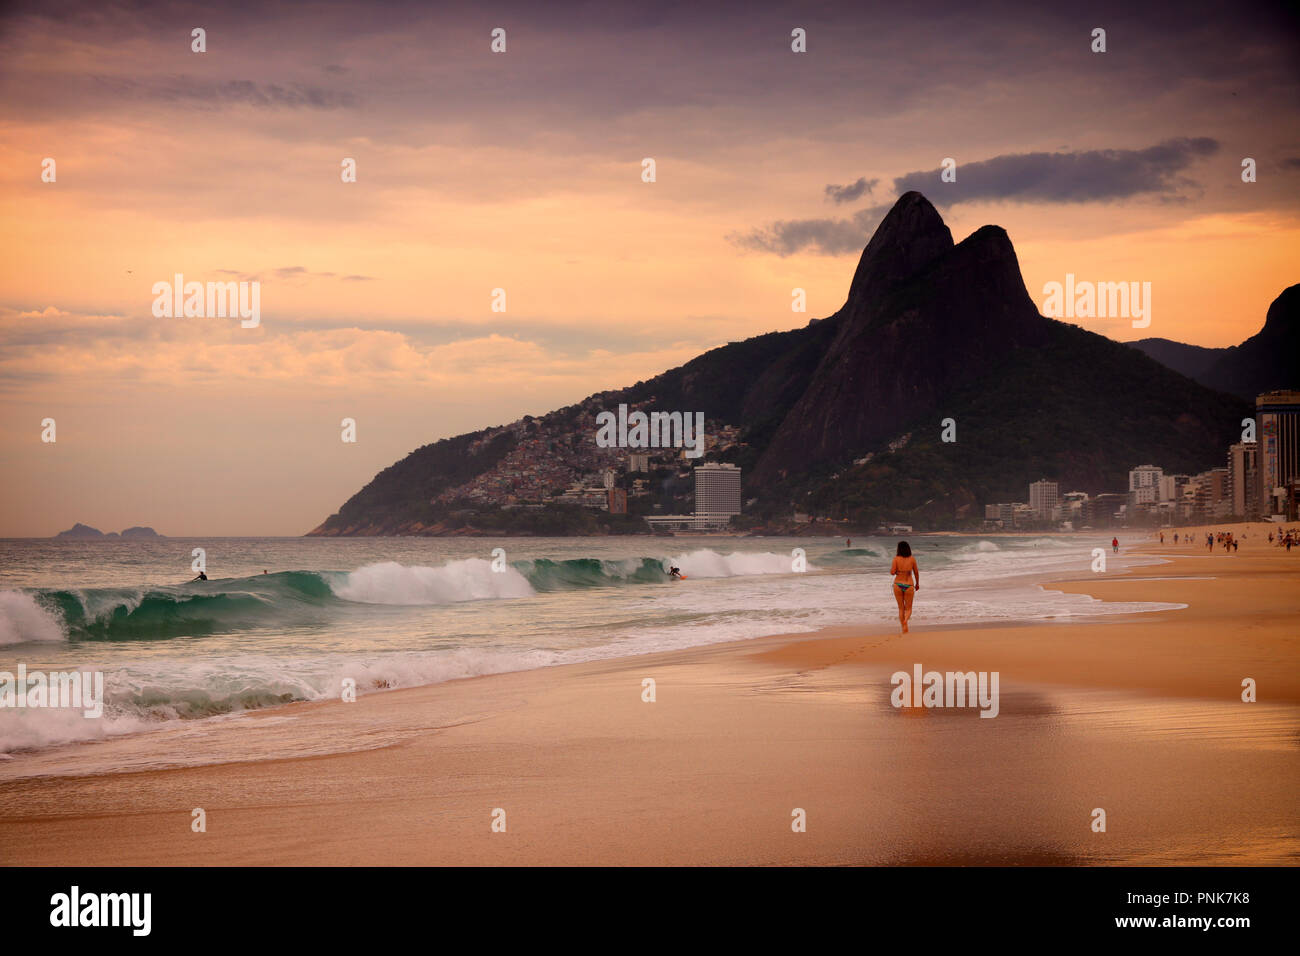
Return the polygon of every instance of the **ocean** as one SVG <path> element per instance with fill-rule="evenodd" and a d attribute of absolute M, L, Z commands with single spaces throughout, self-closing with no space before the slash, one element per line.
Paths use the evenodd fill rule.
<path fill-rule="evenodd" d="M 97 720 L 70 709 L 0 707 L 0 761 L 62 745 L 241 715 L 295 701 L 339 698 L 344 679 L 351 678 L 359 695 L 459 678 L 846 625 L 897 627 L 897 612 L 887 572 L 897 539 L 837 538 L 643 537 L 596 538 L 233 538 L 122 540 L 0 539 L 0 673 L 91 671 L 104 674 L 104 711 Z M 911 536 L 923 579 L 911 626 L 1080 619 L 1182 606 L 1156 603 L 1108 603 L 1042 586 L 1052 580 L 1090 577 L 1094 548 L 1104 548 L 1109 571 L 1160 560 L 1111 553 L 1109 536 Z M 192 551 L 204 548 L 208 581 L 193 582 Z M 675 564 L 688 579 L 673 583 L 664 572 Z M 806 571 L 795 571 L 796 549 L 803 549 Z"/>

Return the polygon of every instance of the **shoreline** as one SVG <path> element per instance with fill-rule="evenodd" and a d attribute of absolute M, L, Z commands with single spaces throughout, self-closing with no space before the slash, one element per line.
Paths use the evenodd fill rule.
<path fill-rule="evenodd" d="M 539 673 L 604 664 L 630 664 L 641 661 L 653 662 L 712 648 L 754 648 L 771 643 L 782 645 L 860 637 L 900 637 L 896 626 L 872 624 L 836 624 L 808 630 L 738 638 L 681 647 L 552 664 L 518 670 L 495 671 L 403 687 L 375 689 L 358 698 L 414 692 L 442 686 L 497 678 L 509 675 Z M 290 701 L 280 704 L 190 720 L 171 720 L 156 728 L 135 729 L 95 739 L 75 740 L 50 746 L 0 753 L 0 784 L 9 779 L 36 779 L 28 776 L 6 778 L 5 763 L 118 741 L 127 741 L 197 725 L 228 723 L 292 715 L 299 709 L 340 703 L 332 698 Z M 979 621 L 913 625 L 912 634 L 993 630 L 1045 627 L 1085 627 L 1106 622 L 1138 622 L 1156 614 L 1176 613 L 1183 608 L 1144 610 L 1086 617 L 1042 618 L 1012 617 Z M 1166 553 L 1143 548 L 1160 548 L 1154 531 L 1143 544 L 1129 545 L 1128 552 L 1159 559 L 1159 563 L 1147 563 L 1110 572 L 1105 579 L 1051 578 L 1034 586 L 1107 600 L 1093 593 L 1091 585 L 1125 581 L 1190 579 L 1186 574 L 1173 577 L 1138 575 L 1174 558 L 1198 558 L 1210 556 L 1200 553 L 1200 547 Z M 971 536 L 1036 538 L 1043 536 L 1043 532 L 1003 532 Z M 1145 603 L 1184 603 L 1153 599 Z M 1204 532 L 1212 525 L 1186 529 Z M 1268 529 L 1269 523 L 1255 521 L 1254 525 Z M 960 535 L 964 532 L 937 532 L 933 534 Z M 80 776 L 65 771 L 57 776 Z M 101 776 L 99 772 L 81 776 Z"/>
<path fill-rule="evenodd" d="M 1138 551 L 1173 562 L 1049 586 L 1106 600 L 1132 600 L 1135 586 L 1151 592 L 1140 599 L 1186 604 L 1187 608 L 1108 616 L 1102 621 L 915 627 L 904 638 L 895 630 L 842 627 L 473 677 L 361 696 L 356 703 L 303 701 L 217 723 L 75 745 L 115 751 L 123 758 L 114 773 L 6 778 L 0 763 L 0 846 L 40 841 L 49 862 L 108 864 L 540 863 L 544 864 L 821 863 L 1284 863 L 1300 860 L 1300 817 L 1288 784 L 1298 770 L 1293 738 L 1300 727 L 1300 657 L 1294 632 L 1300 567 L 1249 538 L 1237 556 L 1167 548 L 1146 540 Z M 888 702 L 890 670 L 914 665 L 1002 673 L 1001 714 L 979 720 L 973 711 L 894 709 Z M 227 762 L 132 770 L 146 752 L 165 761 L 167 753 L 232 757 Z M 1092 834 L 1087 813 L 1106 806 L 1114 821 L 1109 834 Z M 1258 680 L 1259 703 L 1240 702 L 1242 675 Z M 495 807 L 510 814 L 506 833 L 492 833 L 488 816 Z M 808 832 L 791 833 L 791 808 L 807 810 Z M 209 814 L 206 834 L 189 830 L 195 806 Z M 644 678 L 656 679 L 656 702 L 642 702 Z"/>
<path fill-rule="evenodd" d="M 589 648 L 590 653 L 577 659 L 545 664 L 507 664 L 504 669 L 450 678 L 436 678 L 427 683 L 391 687 L 386 683 L 367 684 L 362 692 L 366 695 L 433 686 L 437 684 L 515 672 L 515 668 L 542 670 L 591 662 L 642 658 L 716 644 L 745 644 L 765 640 L 786 640 L 838 636 L 841 632 L 866 633 L 890 633 L 893 625 L 875 620 L 874 616 L 865 620 L 812 625 L 806 630 L 789 631 L 777 630 L 772 633 L 704 640 L 700 643 L 640 651 L 625 643 L 612 642 Z M 290 700 L 200 717 L 156 721 L 145 718 L 118 717 L 119 726 L 101 736 L 72 737 L 56 743 L 44 742 L 0 752 L 0 781 L 7 779 L 6 764 L 13 760 L 28 761 L 32 756 L 67 748 L 154 734 L 177 726 L 200 726 L 209 721 L 236 721 L 267 713 L 278 713 L 310 703 L 329 702 L 335 696 Z M 1067 613 L 1060 617 L 1020 613 L 1021 609 L 1009 608 L 1005 617 L 986 617 L 924 625 L 928 628 L 959 629 L 986 627 L 1013 627 L 1032 626 L 1054 620 L 1064 623 L 1083 623 L 1094 618 L 1085 614 L 1077 621 Z M 1016 583 L 1028 587 L 1050 586 L 1058 572 L 1018 572 L 1004 579 L 1004 583 Z M 1044 537 L 1039 532 L 975 536 L 979 538 L 1015 539 L 1033 541 Z M 1134 613 L 1153 613 L 1157 608 L 1154 601 L 1151 608 L 1130 612 L 1108 612 L 1107 616 L 1121 617 Z"/>
<path fill-rule="evenodd" d="M 897 624 L 873 622 L 824 624 L 808 630 L 779 632 L 749 637 L 735 637 L 676 647 L 627 653 L 625 648 L 611 644 L 595 647 L 596 655 L 583 659 L 475 674 L 404 686 L 367 688 L 359 697 L 406 692 L 448 684 L 510 674 L 552 670 L 591 664 L 653 660 L 708 647 L 752 647 L 761 642 L 792 642 L 808 640 L 835 639 L 849 635 L 877 636 L 896 634 Z M 186 728 L 200 728 L 212 723 L 235 722 L 295 713 L 296 709 L 310 705 L 335 703 L 336 697 L 290 700 L 289 701 L 192 719 L 174 718 L 151 726 L 148 722 L 96 738 L 71 739 L 58 743 L 0 752 L 0 782 L 10 779 L 24 779 L 5 773 L 9 761 L 21 761 L 23 766 L 37 758 L 113 741 L 132 740 Z M 1060 626 L 1079 626 L 1100 621 L 1135 618 L 1165 610 L 1154 606 L 1149 609 L 1074 617 L 1070 615 L 1041 617 L 1017 616 L 1012 612 L 1006 617 L 917 625 L 916 634 L 925 631 L 958 631 L 988 628 L 1015 628 L 1041 626 L 1050 622 Z M 1056 584 L 1069 580 L 1045 576 L 1029 585 L 1053 591 Z M 1154 563 L 1144 563 L 1135 567 L 1111 572 L 1112 576 L 1158 566 Z M 980 537 L 1042 538 L 1041 533 L 1004 534 Z M 1008 580 L 1037 577 L 1033 574 L 1022 573 Z M 92 771 L 88 776 L 113 771 Z M 79 775 L 63 771 L 57 775 Z M 609 654 L 598 653 L 604 650 L 614 651 Z"/>

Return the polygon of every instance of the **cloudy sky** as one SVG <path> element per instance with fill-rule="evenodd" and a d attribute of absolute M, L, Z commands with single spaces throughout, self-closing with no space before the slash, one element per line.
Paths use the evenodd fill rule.
<path fill-rule="evenodd" d="M 1300 22 L 1279 7 L 1090 5 L 1068 14 L 1044 4 L 626 3 L 383 3 L 221 4 L 11 3 L 0 12 L 0 184 L 5 268 L 0 271 L 0 536 L 50 535 L 80 520 L 109 531 L 144 523 L 170 535 L 299 534 L 315 526 L 379 470 L 425 442 L 544 411 L 659 373 L 713 346 L 830 314 L 842 304 L 861 246 L 899 193 L 917 188 L 935 202 L 958 240 L 988 222 L 1009 230 L 1032 298 L 1068 272 L 1087 280 L 1152 282 L 1152 326 L 1139 332 L 1125 321 L 1079 320 L 1121 341 L 1151 335 L 1207 346 L 1233 345 L 1258 330 L 1271 299 L 1300 276 Z M 235 319 L 154 317 L 152 285 L 180 273 L 189 281 L 259 281 L 262 324 L 246 329 Z M 792 288 L 807 289 L 808 314 L 791 313 Z M 342 418 L 357 420 L 358 443 L 340 441 Z M 940 161 L 956 160 L 957 182 L 940 183 Z M 41 442 L 42 419 L 56 419 L 57 442 Z M 1258 182 L 1242 183 L 1244 157 L 1256 159 Z M 1106 53 L 1090 51 L 1095 27 L 1106 29 Z M 791 52 L 793 29 L 805 29 L 807 53 Z M 506 29 L 506 52 L 490 50 L 495 27 Z M 341 179 L 343 159 L 356 159 L 356 183 Z M 193 29 L 206 31 L 206 53 L 192 52 Z M 656 182 L 641 181 L 645 157 L 656 160 Z M 495 288 L 506 289 L 506 312 L 491 310 Z M 54 159 L 55 182 L 41 179 L 45 159 Z"/>

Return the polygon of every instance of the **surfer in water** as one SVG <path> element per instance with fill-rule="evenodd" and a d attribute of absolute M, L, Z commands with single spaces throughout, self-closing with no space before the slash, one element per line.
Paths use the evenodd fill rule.
<path fill-rule="evenodd" d="M 203 582 L 208 580 L 206 573 L 202 571 L 200 571 L 196 578 L 192 579 L 191 583 L 202 580 Z"/>
<path fill-rule="evenodd" d="M 679 568 L 671 566 L 668 573 L 671 579 L 676 580 L 682 580 L 682 575 Z"/>
<path fill-rule="evenodd" d="M 900 625 L 902 633 L 907 633 L 915 594 L 919 589 L 919 569 L 910 549 L 910 545 L 905 541 L 899 541 L 897 548 L 897 554 L 891 563 L 890 572 L 895 578 L 891 588 L 898 604 Z"/>

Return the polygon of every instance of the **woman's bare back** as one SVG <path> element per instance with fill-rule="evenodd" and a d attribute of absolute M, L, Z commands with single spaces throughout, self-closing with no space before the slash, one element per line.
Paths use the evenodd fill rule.
<path fill-rule="evenodd" d="M 896 583 L 910 583 L 917 566 L 915 557 L 910 556 L 906 557 L 896 556 L 893 560 L 890 571 L 894 575 Z"/>

